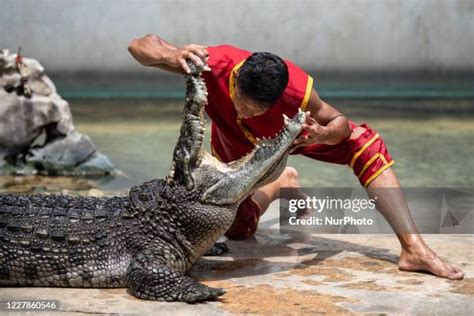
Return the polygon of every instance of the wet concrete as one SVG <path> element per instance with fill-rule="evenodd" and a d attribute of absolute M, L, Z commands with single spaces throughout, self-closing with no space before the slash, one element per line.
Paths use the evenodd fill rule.
<path fill-rule="evenodd" d="M 474 235 L 424 235 L 426 241 L 441 257 L 462 268 L 467 273 L 464 281 L 448 281 L 428 274 L 403 272 L 397 269 L 399 246 L 395 237 L 391 235 L 338 235 L 334 234 L 316 235 L 280 235 L 278 228 L 278 208 L 276 202 L 263 217 L 258 233 L 254 239 L 243 241 L 229 241 L 232 252 L 224 256 L 202 258 L 193 268 L 190 275 L 211 286 L 228 288 L 228 293 L 217 301 L 195 304 L 150 302 L 137 299 L 129 295 L 126 289 L 69 289 L 47 288 L 0 288 L 1 301 L 30 299 L 41 300 L 56 300 L 60 303 L 57 311 L 66 314 L 149 314 L 172 315 L 271 314 L 393 314 L 472 315 L 474 311 Z"/>

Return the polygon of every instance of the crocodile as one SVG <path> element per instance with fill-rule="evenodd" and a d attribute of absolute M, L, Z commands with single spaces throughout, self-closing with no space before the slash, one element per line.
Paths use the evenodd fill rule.
<path fill-rule="evenodd" d="M 271 138 L 259 139 L 254 149 L 241 159 L 227 164 L 219 161 L 203 149 L 204 129 L 203 109 L 207 102 L 207 90 L 201 74 L 202 70 L 189 62 L 192 72 L 186 75 L 186 98 L 180 132 L 174 151 L 170 171 L 165 179 L 155 179 L 131 188 L 127 195 L 107 198 L 58 195 L 0 195 L 0 286 L 80 287 L 93 288 L 127 287 L 130 294 L 145 300 L 195 302 L 215 299 L 225 293 L 226 289 L 208 287 L 186 275 L 186 271 L 223 235 L 233 222 L 239 203 L 255 190 L 278 177 L 285 166 L 292 142 L 301 131 L 305 116 L 301 111 L 292 118 L 284 117 L 284 125 L 280 132 Z"/>

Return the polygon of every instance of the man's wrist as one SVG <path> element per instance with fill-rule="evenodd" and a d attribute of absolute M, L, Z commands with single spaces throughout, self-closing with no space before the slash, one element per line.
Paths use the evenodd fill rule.
<path fill-rule="evenodd" d="M 318 143 L 324 144 L 327 145 L 335 145 L 339 143 L 347 137 L 341 137 L 343 136 L 337 126 L 333 126 L 329 125 L 331 126 L 323 126 L 318 136 Z"/>
<path fill-rule="evenodd" d="M 318 143 L 322 144 L 331 145 L 331 137 L 333 133 L 334 135 L 334 130 L 332 127 L 326 126 L 321 126 L 318 133 Z"/>
<path fill-rule="evenodd" d="M 327 126 L 331 128 L 332 130 L 332 135 L 328 138 L 328 142 L 326 142 L 330 145 L 334 145 L 338 144 L 347 138 L 350 134 L 351 133 L 348 120 L 347 119 L 344 115 L 338 115 L 331 120 Z"/>
<path fill-rule="evenodd" d="M 161 60 L 157 60 L 157 63 L 164 64 L 171 66 L 173 66 L 173 57 L 174 51 L 170 49 L 167 49 L 163 52 Z"/>

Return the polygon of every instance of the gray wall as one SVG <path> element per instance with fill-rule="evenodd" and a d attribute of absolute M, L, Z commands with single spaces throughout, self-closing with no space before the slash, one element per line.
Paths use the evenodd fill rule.
<path fill-rule="evenodd" d="M 231 43 L 251 50 L 267 50 L 292 59 L 307 70 L 354 71 L 460 71 L 474 72 L 474 0 L 253 0 L 192 0 L 188 1 L 166 0 L 0 0 L 0 47 L 14 50 L 21 44 L 25 55 L 37 58 L 51 71 L 88 71 L 96 69 L 103 71 L 144 71 L 130 57 L 126 48 L 131 39 L 149 33 L 156 33 L 171 42 L 179 45 L 193 42 L 207 44 Z"/>

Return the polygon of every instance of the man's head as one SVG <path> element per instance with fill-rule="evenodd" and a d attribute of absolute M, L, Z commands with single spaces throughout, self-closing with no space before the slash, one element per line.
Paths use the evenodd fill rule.
<path fill-rule="evenodd" d="M 281 58 L 271 53 L 265 52 L 259 52 L 253 54 L 247 58 L 239 70 L 235 82 L 235 86 L 234 103 L 237 111 L 244 117 L 250 117 L 262 114 L 276 102 L 284 90 L 288 82 L 288 68 Z"/>

